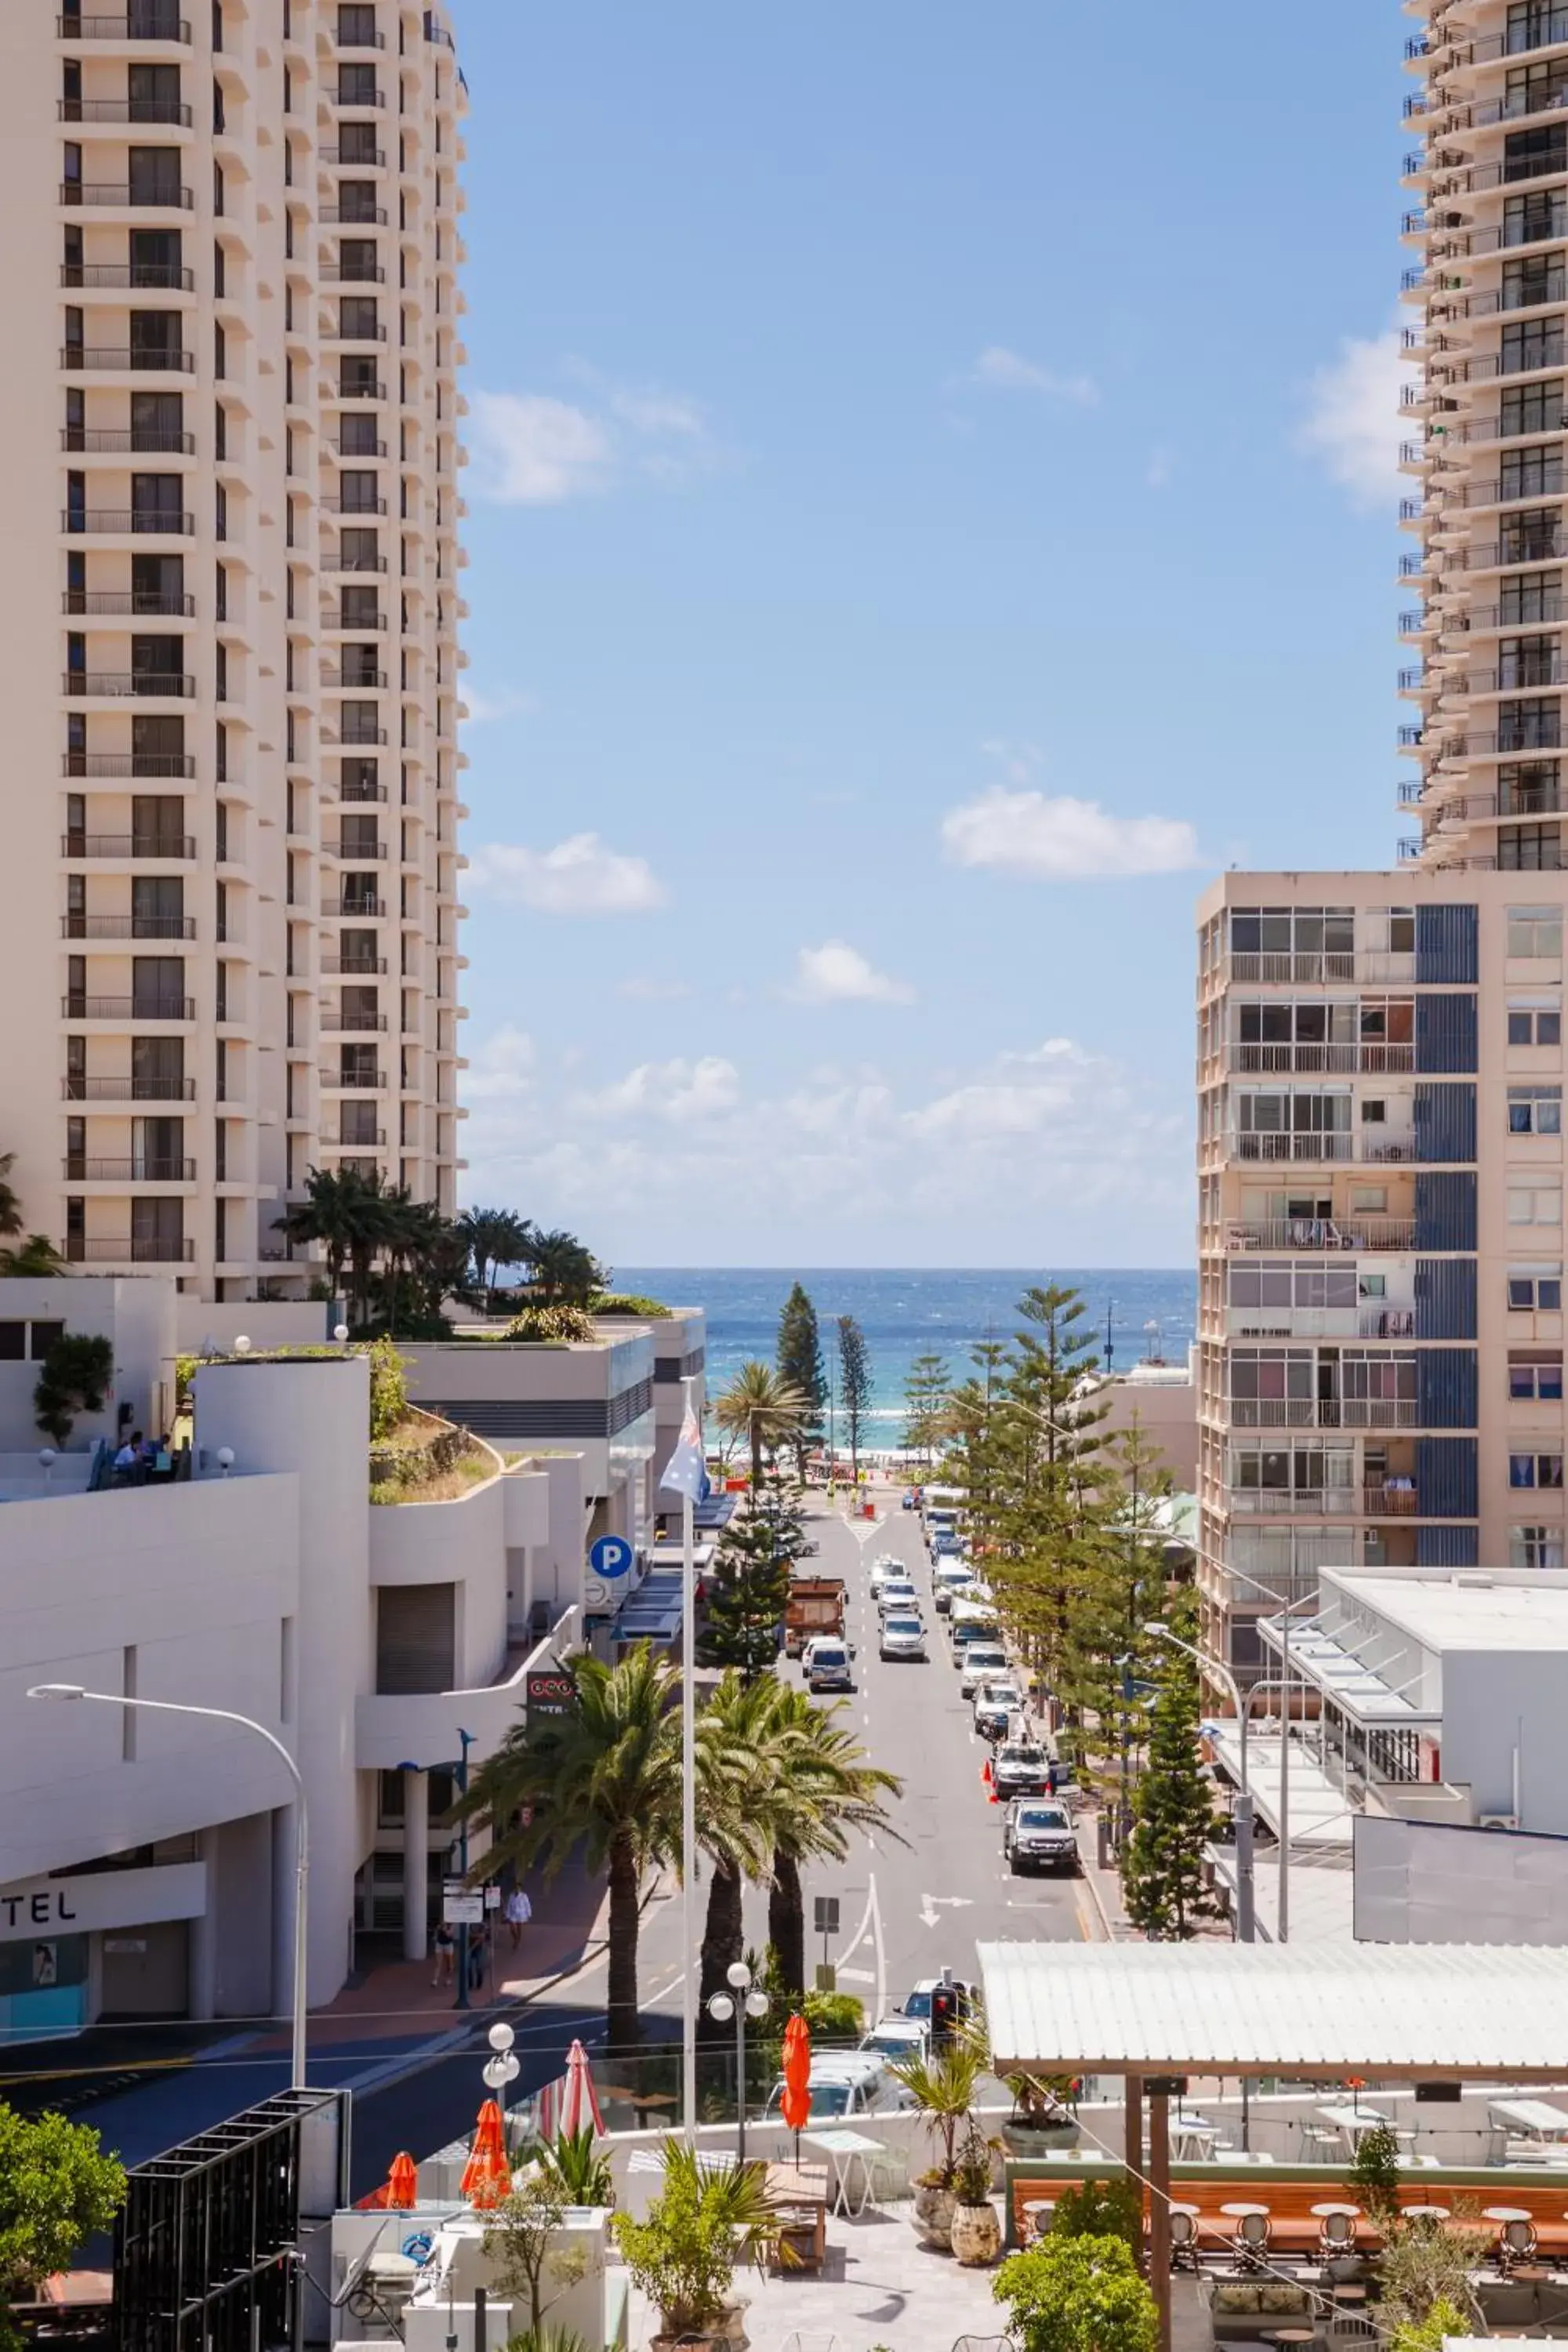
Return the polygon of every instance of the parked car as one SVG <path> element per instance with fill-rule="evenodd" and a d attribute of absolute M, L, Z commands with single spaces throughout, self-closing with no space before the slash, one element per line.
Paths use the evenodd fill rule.
<path fill-rule="evenodd" d="M 917 2018 L 900 2012 L 884 2018 L 862 2038 L 859 2047 L 860 2052 L 895 2061 L 913 2057 L 924 2058 L 930 2052 L 929 2024 Z"/>
<path fill-rule="evenodd" d="M 933 1571 L 932 1583 L 934 1603 L 938 1612 L 945 1614 L 951 1610 L 956 1599 L 971 1597 L 980 1590 L 967 1563 L 949 1559 L 938 1563 Z"/>
<path fill-rule="evenodd" d="M 1005 1648 L 995 1642 L 972 1641 L 966 1645 L 961 1663 L 960 1687 L 963 1697 L 973 1699 L 982 1683 L 1010 1675 L 1010 1662 Z"/>
<path fill-rule="evenodd" d="M 883 1620 L 880 1639 L 880 1655 L 885 1660 L 902 1660 L 923 1662 L 927 1660 L 926 1635 L 923 1624 L 917 1615 L 893 1612 Z"/>
<path fill-rule="evenodd" d="M 1004 1823 L 1004 1855 L 1015 1875 L 1032 1869 L 1051 1869 L 1069 1874 L 1077 1874 L 1081 1867 L 1078 1845 L 1068 1813 L 1059 1803 L 1026 1796 L 1009 1803 Z"/>
<path fill-rule="evenodd" d="M 998 1799 L 1006 1800 L 1037 1795 L 1046 1796 L 1051 1792 L 1051 1766 L 1048 1752 L 1042 1745 L 1025 1737 L 1006 1738 L 995 1755 L 993 1768 L 994 1784 Z"/>
<path fill-rule="evenodd" d="M 839 2122 L 855 2117 L 908 2110 L 914 2105 L 912 2095 L 889 2073 L 885 2060 L 875 2052 L 814 2052 L 809 2071 L 810 2123 Z M 764 2119 L 776 2120 L 781 2114 L 784 2082 L 781 2075 L 770 2094 Z"/>
<path fill-rule="evenodd" d="M 852 1647 L 841 1638 L 822 1636 L 812 1642 L 802 1655 L 806 1686 L 813 1694 L 835 1691 L 851 1692 L 855 1688 Z"/>
<path fill-rule="evenodd" d="M 993 1739 L 1004 1737 L 1014 1718 L 1025 1712 L 1025 1699 L 1021 1685 L 1016 1677 L 1007 1674 L 986 1677 L 977 1687 L 973 1696 L 973 1727 L 980 1737 Z"/>
<path fill-rule="evenodd" d="M 900 2007 L 902 2015 L 923 2021 L 930 2026 L 933 2017 L 933 1996 L 943 1988 L 956 1995 L 956 2016 L 959 2022 L 964 2021 L 972 2012 L 975 1997 L 975 1987 L 944 1970 L 942 1976 L 920 1979 Z"/>
<path fill-rule="evenodd" d="M 916 1491 L 912 1488 L 906 1488 L 902 1493 L 900 1499 L 900 1509 L 910 1511 L 917 1508 L 917 1499 Z"/>

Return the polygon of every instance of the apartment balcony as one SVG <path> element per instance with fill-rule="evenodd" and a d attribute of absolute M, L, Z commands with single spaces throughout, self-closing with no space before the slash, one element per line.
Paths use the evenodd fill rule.
<path fill-rule="evenodd" d="M 380 609 L 349 617 L 343 616 L 340 608 L 323 606 L 321 613 L 321 627 L 325 632 L 334 633 L 363 630 L 384 634 L 387 627 L 387 614 Z"/>
<path fill-rule="evenodd" d="M 62 1082 L 62 1098 L 68 1102 L 107 1102 L 117 1103 L 181 1101 L 195 1100 L 195 1080 L 187 1077 L 136 1076 L 127 1074 L 106 1076 L 68 1076 Z"/>
<path fill-rule="evenodd" d="M 374 977 L 385 976 L 388 969 L 387 959 L 383 956 L 344 956 L 325 954 L 321 959 L 320 969 L 324 977 Z"/>
<path fill-rule="evenodd" d="M 322 1014 L 320 1025 L 322 1035 L 375 1033 L 384 1034 L 388 1028 L 387 1016 L 379 1013 L 351 1015 L 329 1013 Z"/>
<path fill-rule="evenodd" d="M 64 182 L 59 184 L 58 202 L 65 207 L 106 207 L 166 211 L 194 211 L 194 195 L 190 187 L 171 185 L 161 189 L 149 188 L 143 184 Z"/>
<path fill-rule="evenodd" d="M 68 860 L 96 858 L 190 862 L 197 856 L 195 837 L 155 835 L 95 835 L 68 833 L 61 839 L 61 856 Z"/>
<path fill-rule="evenodd" d="M 1418 1409 L 1414 1400 L 1377 1399 L 1243 1398 L 1230 1400 L 1226 1408 L 1230 1427 L 1237 1428 L 1409 1430 L 1418 1426 Z"/>
<path fill-rule="evenodd" d="M 353 328 L 328 321 L 321 328 L 321 340 L 325 344 L 385 344 L 388 340 L 386 326 L 379 323 Z"/>
<path fill-rule="evenodd" d="M 103 780 L 126 778 L 193 780 L 196 772 L 194 754 L 140 751 L 107 753 L 89 753 L 71 751 L 62 755 L 62 774 L 68 780 Z"/>
<path fill-rule="evenodd" d="M 349 499 L 329 497 L 318 500 L 319 511 L 340 519 L 372 518 L 384 517 L 387 512 L 387 500 L 383 497 L 356 497 Z"/>
<path fill-rule="evenodd" d="M 385 268 L 378 264 L 355 264 L 344 265 L 341 263 L 324 266 L 318 270 L 320 283 L 353 285 L 385 282 Z"/>
<path fill-rule="evenodd" d="M 84 509 L 61 512 L 61 531 L 68 535 L 140 536 L 175 537 L 195 536 L 195 524 L 193 513 L 153 509 Z"/>
<path fill-rule="evenodd" d="M 93 346 L 68 344 L 60 348 L 58 366 L 66 373 L 118 372 L 190 374 L 195 373 L 195 353 L 185 349 L 142 346 Z"/>
<path fill-rule="evenodd" d="M 1542 13 L 1532 22 L 1523 16 L 1501 32 L 1466 43 L 1458 61 L 1471 67 L 1493 61 L 1500 58 L 1526 55 L 1546 47 L 1568 44 L 1568 12 L 1556 8 Z"/>
<path fill-rule="evenodd" d="M 68 454 L 117 455 L 132 454 L 195 456 L 195 435 L 182 430 L 142 427 L 126 430 L 89 430 L 78 426 L 61 427 L 60 446 Z"/>
<path fill-rule="evenodd" d="M 341 438 L 327 440 L 324 445 L 327 453 L 340 463 L 385 459 L 388 455 L 388 446 L 384 439 L 370 438 L 346 443 Z"/>
<path fill-rule="evenodd" d="M 384 206 L 354 201 L 318 206 L 318 217 L 323 225 L 342 226 L 384 226 L 388 225 L 388 212 Z"/>
<path fill-rule="evenodd" d="M 367 148 L 357 152 L 344 149 L 341 144 L 324 147 L 319 151 L 319 160 L 325 167 L 352 170 L 384 170 L 386 164 L 386 154 L 384 149 L 377 147 Z"/>
<path fill-rule="evenodd" d="M 67 1155 L 61 1165 L 66 1182 L 120 1182 L 190 1183 L 195 1181 L 196 1164 L 194 1159 L 131 1157 L 127 1158 L 104 1158 Z"/>
<path fill-rule="evenodd" d="M 340 381 L 336 383 L 327 385 L 322 396 L 330 402 L 366 401 L 384 402 L 387 397 L 385 383 L 379 381 Z"/>
<path fill-rule="evenodd" d="M 1510 607 L 1500 604 L 1470 607 L 1460 622 L 1451 625 L 1476 633 L 1525 630 L 1561 625 L 1568 615 L 1568 602 L 1559 591 L 1546 590 L 1531 598 L 1528 618 Z"/>
<path fill-rule="evenodd" d="M 1549 716 L 1461 738 L 1452 747 L 1453 757 L 1509 757 L 1538 751 L 1558 751 L 1563 747 L 1564 738 L 1560 717 L 1554 713 Z"/>
<path fill-rule="evenodd" d="M 384 556 L 344 558 L 341 551 L 323 551 L 321 568 L 323 573 L 331 576 L 344 577 L 384 575 L 389 568 L 387 559 Z"/>
<path fill-rule="evenodd" d="M 319 1083 L 322 1089 L 338 1092 L 352 1091 L 379 1092 L 384 1090 L 387 1082 L 385 1071 L 378 1069 L 356 1071 L 333 1070 L 329 1068 L 319 1071 Z"/>
<path fill-rule="evenodd" d="M 1471 546 L 1459 568 L 1477 572 L 1563 562 L 1568 546 L 1556 526 L 1535 532 L 1508 536 L 1500 541 Z"/>
<path fill-rule="evenodd" d="M 324 839 L 321 845 L 323 854 L 338 861 L 352 864 L 357 861 L 385 863 L 388 855 L 387 845 L 384 840 L 351 841 L 339 837 Z"/>
<path fill-rule="evenodd" d="M 1226 1223 L 1224 1246 L 1227 1252 L 1408 1252 L 1415 1248 L 1416 1229 L 1415 1218 L 1352 1216 L 1342 1218 L 1293 1218 Z"/>
<path fill-rule="evenodd" d="M 1304 1488 L 1232 1486 L 1226 1490 L 1226 1507 L 1232 1516 L 1355 1516 L 1360 1507 L 1360 1488 L 1317 1486 Z"/>
<path fill-rule="evenodd" d="M 194 291 L 195 274 L 192 268 L 173 263 L 90 264 L 70 262 L 60 265 L 59 284 L 68 290 Z"/>
<path fill-rule="evenodd" d="M 57 16 L 57 37 L 64 41 L 165 42 L 189 46 L 192 40 L 190 23 L 148 2 L 119 15 L 79 15 L 73 10 Z"/>
<path fill-rule="evenodd" d="M 142 671 L 68 671 L 62 675 L 62 693 L 68 698 L 193 698 L 196 690 L 195 679 L 191 674 L 149 670 Z"/>
<path fill-rule="evenodd" d="M 1230 1133 L 1222 1141 L 1226 1157 L 1244 1163 L 1328 1165 L 1355 1162 L 1366 1164 L 1414 1164 L 1416 1156 L 1414 1134 L 1402 1134 L 1397 1139 L 1373 1139 L 1363 1132 L 1336 1131 L 1307 1133 Z"/>
<path fill-rule="evenodd" d="M 61 936 L 67 940 L 192 940 L 197 934 L 194 917 L 168 915 L 122 915 L 91 916 L 69 912 L 61 918 Z"/>
<path fill-rule="evenodd" d="M 1467 689 L 1472 696 L 1502 693 L 1531 693 L 1568 685 L 1568 668 L 1560 654 L 1554 652 L 1549 656 L 1513 660 L 1501 668 L 1469 674 Z"/>
<path fill-rule="evenodd" d="M 1414 1072 L 1414 1043 L 1373 1044 L 1338 1043 L 1253 1044 L 1231 1042 L 1226 1066 L 1241 1073 L 1342 1073 L 1380 1075 Z"/>
<path fill-rule="evenodd" d="M 345 669 L 322 666 L 320 674 L 320 684 L 325 690 L 348 692 L 385 690 L 388 683 L 388 674 L 383 669 Z"/>
<path fill-rule="evenodd" d="M 106 1264 L 189 1263 L 195 1259 L 195 1240 L 179 1237 L 128 1235 L 117 1238 L 67 1236 L 63 1254 L 68 1262 Z"/>
<path fill-rule="evenodd" d="M 377 1129 L 352 1134 L 340 1133 L 336 1136 L 323 1136 L 322 1140 L 331 1149 L 345 1151 L 377 1150 L 384 1148 L 386 1141 L 385 1130 Z"/>
<path fill-rule="evenodd" d="M 385 37 L 379 32 L 373 32 L 368 37 L 346 37 L 339 31 L 333 41 L 333 47 L 338 52 L 364 50 L 368 49 L 385 50 Z"/>
<path fill-rule="evenodd" d="M 323 900 L 321 911 L 323 919 L 351 921 L 359 919 L 371 920 L 384 918 L 387 911 L 386 901 L 377 898 L 365 899 L 330 898 Z M 336 967 L 341 972 L 371 969 L 368 963 L 344 963 L 340 960 Z M 328 972 L 334 967 L 327 959 L 323 959 L 322 969 Z M 379 966 L 384 971 L 384 961 Z"/>
<path fill-rule="evenodd" d="M 192 594 L 170 591 L 94 592 L 79 589 L 62 591 L 61 612 L 68 616 L 150 618 L 154 617 L 195 618 L 195 600 Z"/>
<path fill-rule="evenodd" d="M 79 124 L 146 124 L 190 128 L 194 118 L 189 105 L 175 99 L 146 96 L 120 99 L 62 98 L 57 101 L 57 119 L 63 122 Z"/>
<path fill-rule="evenodd" d="M 1253 983 L 1293 985 L 1351 982 L 1415 982 L 1416 962 L 1414 953 L 1363 951 L 1292 952 L 1237 951 L 1225 960 L 1225 975 L 1228 984 Z"/>
<path fill-rule="evenodd" d="M 148 1023 L 189 1023 L 195 1018 L 195 1000 L 182 996 L 110 996 L 80 993 L 65 995 L 60 1001 L 61 1017 L 71 1020 Z"/>
<path fill-rule="evenodd" d="M 383 784 L 344 783 L 337 796 L 342 803 L 388 803 L 388 790 Z"/>
<path fill-rule="evenodd" d="M 1310 1339 L 1336 1342 L 1354 1339 L 1412 1339 L 1415 1335 L 1414 1310 L 1401 1307 L 1336 1307 L 1241 1306 L 1232 1304 L 1223 1311 L 1227 1337 L 1239 1340 Z"/>
<path fill-rule="evenodd" d="M 1365 1517 L 1376 1518 L 1397 1517 L 1415 1517 L 1420 1516 L 1420 1505 L 1418 1493 L 1413 1482 L 1398 1483 L 1366 1485 L 1361 1491 L 1361 1508 Z"/>
<path fill-rule="evenodd" d="M 380 727 L 362 725 L 352 729 L 346 727 L 335 735 L 323 728 L 321 739 L 324 746 L 331 748 L 372 748 L 386 745 L 388 730 Z"/>

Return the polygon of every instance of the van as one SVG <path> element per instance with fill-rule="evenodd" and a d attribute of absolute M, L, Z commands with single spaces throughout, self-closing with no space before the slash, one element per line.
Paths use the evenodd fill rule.
<path fill-rule="evenodd" d="M 858 2051 L 813 2053 L 808 2080 L 811 2105 L 809 2121 L 812 2126 L 907 2110 L 914 2105 L 913 2095 L 891 2075 L 880 2053 Z M 779 2119 L 784 2085 L 781 2075 L 770 2094 L 763 2120 Z"/>
<path fill-rule="evenodd" d="M 806 1688 L 814 1694 L 835 1691 L 850 1692 L 855 1688 L 851 1648 L 843 1639 L 820 1636 L 808 1644 L 803 1658 Z"/>

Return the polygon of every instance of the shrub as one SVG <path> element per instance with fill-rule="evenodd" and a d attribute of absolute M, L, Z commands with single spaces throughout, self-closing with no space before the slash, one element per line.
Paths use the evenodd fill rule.
<path fill-rule="evenodd" d="M 666 1303 L 642 1294 L 606 1292 L 598 1293 L 590 1302 L 590 1312 L 595 1315 L 612 1316 L 640 1316 L 661 1318 L 668 1315 L 669 1309 Z"/>
<path fill-rule="evenodd" d="M 1126 2243 L 1136 2258 L 1142 2246 L 1143 2214 L 1142 2192 L 1138 2185 L 1122 2175 L 1105 2179 L 1091 2179 L 1066 2189 L 1058 2198 L 1049 2228 L 1060 2237 L 1118 2238 Z"/>
<path fill-rule="evenodd" d="M 94 2232 L 109 2228 L 125 2195 L 125 2173 L 117 2160 L 100 2152 L 100 2134 L 51 2113 L 30 2120 L 0 2102 L 0 2347 L 19 2343 L 7 2317 L 9 2305 L 32 2295 L 45 2278 L 70 2268 L 83 2242 Z"/>
<path fill-rule="evenodd" d="M 665 2334 L 675 2336 L 709 2329 L 722 2317 L 730 2301 L 735 2268 L 742 2263 L 759 2261 L 778 2243 L 782 2227 L 765 2189 L 765 2168 L 760 2164 L 732 2165 L 719 2172 L 700 2171 L 694 2153 L 670 2139 L 663 2149 L 664 2186 L 643 2221 L 617 2212 L 611 2226 L 631 2279 L 658 2308 Z"/>
<path fill-rule="evenodd" d="M 369 1434 L 373 1443 L 387 1439 L 407 1414 L 408 1403 L 405 1378 L 406 1362 L 390 1338 L 374 1339 L 364 1350 L 370 1368 L 370 1412 Z"/>
<path fill-rule="evenodd" d="M 585 1308 L 564 1300 L 550 1305 L 526 1304 L 505 1331 L 504 1339 L 516 1341 L 567 1342 L 592 1339 L 595 1334 L 592 1316 Z"/>
<path fill-rule="evenodd" d="M 1373 2220 L 1383 2224 L 1397 2210 L 1400 2180 L 1399 2143 L 1391 2126 L 1380 2123 L 1361 2135 L 1347 2179 L 1360 2203 Z"/>
<path fill-rule="evenodd" d="M 1154 2296 L 1140 2274 L 1133 2255 L 1121 2236 L 1047 2234 L 1027 2250 L 1012 2255 L 1002 2265 L 994 2281 L 994 2299 L 1010 2306 L 1010 2333 L 1021 2352 L 1155 2352 L 1159 2331 Z"/>
<path fill-rule="evenodd" d="M 111 1341 L 101 1336 L 65 1333 L 56 1339 L 47 1354 L 34 1391 L 35 1423 L 61 1448 L 68 1443 L 78 1413 L 97 1413 L 103 1409 L 114 1370 Z"/>

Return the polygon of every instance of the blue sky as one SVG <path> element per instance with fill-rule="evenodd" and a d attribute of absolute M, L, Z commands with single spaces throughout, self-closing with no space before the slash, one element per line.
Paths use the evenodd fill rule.
<path fill-rule="evenodd" d="M 789 8 L 647 0 L 455 0 L 467 81 L 468 601 L 467 1195 L 570 1226 L 622 1264 L 1145 1265 L 1191 1262 L 1192 903 L 1217 866 L 1387 864 L 1394 840 L 1394 389 L 1403 16 L 1392 0 L 1326 0 L 1313 13 L 1223 0 L 1189 9 L 1060 0 L 793 0 Z"/>

